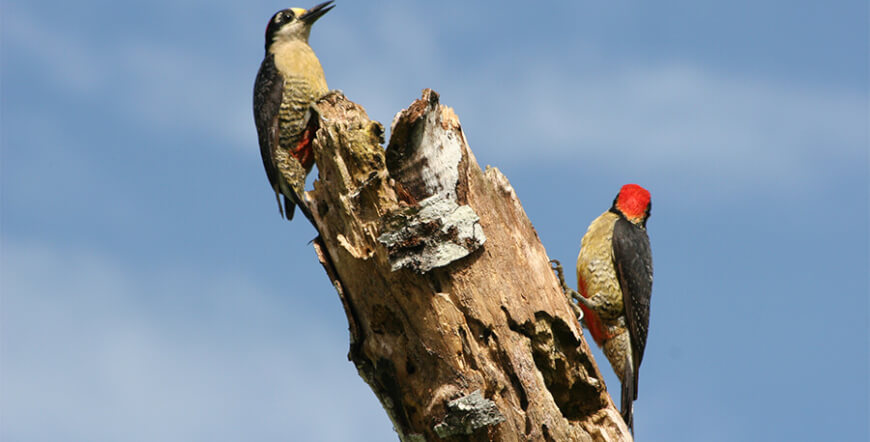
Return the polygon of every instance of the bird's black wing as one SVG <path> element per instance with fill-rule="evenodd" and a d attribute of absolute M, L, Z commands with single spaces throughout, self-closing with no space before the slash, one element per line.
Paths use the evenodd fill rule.
<path fill-rule="evenodd" d="M 274 189 L 278 189 L 280 175 L 273 160 L 275 150 L 279 148 L 279 112 L 282 100 L 284 83 L 283 78 L 275 66 L 273 54 L 267 54 L 261 65 L 256 78 L 254 88 L 253 110 L 263 164 L 270 184 Z"/>
<path fill-rule="evenodd" d="M 615 223 L 612 241 L 615 267 L 622 291 L 633 356 L 633 396 L 637 399 L 637 383 L 638 371 L 643 355 L 648 334 L 649 314 L 653 274 L 651 251 L 648 235 L 644 229 L 630 222 L 624 218 L 619 218 Z"/>

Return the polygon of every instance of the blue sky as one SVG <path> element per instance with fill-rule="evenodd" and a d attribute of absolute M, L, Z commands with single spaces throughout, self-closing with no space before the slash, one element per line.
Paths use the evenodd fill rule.
<path fill-rule="evenodd" d="M 556 7 L 504 1 L 495 6 L 451 2 L 339 2 L 318 24 L 310 37 L 330 82 L 384 124 L 429 86 L 457 111 L 478 162 L 499 167 L 512 182 L 551 257 L 573 264 L 585 226 L 608 207 L 620 184 L 638 182 L 653 192 L 653 213 L 649 226 L 656 268 L 650 335 L 642 371 L 634 426 L 645 441 L 868 440 L 868 243 L 868 12 L 866 2 L 748 1 L 720 2 L 578 2 Z M 0 438 L 6 441 L 395 440 L 388 418 L 347 359 L 347 325 L 340 303 L 307 243 L 315 234 L 310 225 L 280 221 L 261 165 L 250 108 L 253 79 L 262 56 L 263 32 L 271 14 L 290 3 L 225 1 L 79 2 L 5 0 L 2 4 L 0 290 Z M 618 382 L 597 351 L 608 386 L 618 392 Z"/>

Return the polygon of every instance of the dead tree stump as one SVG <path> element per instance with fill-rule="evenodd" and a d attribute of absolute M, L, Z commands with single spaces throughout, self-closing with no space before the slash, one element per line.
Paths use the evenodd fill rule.
<path fill-rule="evenodd" d="M 550 267 L 547 254 L 507 178 L 495 167 L 482 172 L 468 145 L 454 110 L 439 104 L 436 92 L 426 89 L 421 97 L 395 117 L 387 150 L 383 149 L 383 126 L 370 120 L 363 109 L 339 93 L 330 93 L 317 104 L 323 119 L 314 147 L 319 176 L 307 195 L 321 236 L 314 242 L 317 254 L 340 297 L 349 321 L 350 359 L 382 403 L 402 441 L 446 440 L 501 441 L 631 440 L 630 433 L 613 404 L 572 311 Z"/>

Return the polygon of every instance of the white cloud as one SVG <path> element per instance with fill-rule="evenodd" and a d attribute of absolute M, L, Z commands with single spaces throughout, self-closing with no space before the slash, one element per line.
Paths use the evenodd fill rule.
<path fill-rule="evenodd" d="M 99 62 L 94 51 L 90 50 L 67 29 L 43 25 L 34 17 L 14 8 L 9 3 L 4 3 L 3 31 L 4 45 L 17 49 L 35 59 L 49 72 L 53 73 L 53 79 L 61 86 L 81 95 L 95 90 L 104 78 L 99 68 Z"/>
<path fill-rule="evenodd" d="M 242 276 L 204 274 L 194 269 L 130 269 L 115 262 L 111 257 L 80 250 L 61 250 L 50 246 L 4 242 L 2 254 L 2 399 L 2 438 L 12 440 L 178 440 L 359 440 L 362 433 L 374 440 L 394 439 L 387 417 L 345 356 L 347 347 L 346 325 L 323 323 L 321 314 L 293 299 L 265 292 Z"/>
<path fill-rule="evenodd" d="M 685 63 L 672 63 L 659 66 L 635 65 L 574 72 L 547 59 L 516 67 L 504 83 L 468 87 L 461 100 L 465 109 L 457 109 L 460 115 L 470 115 L 486 127 L 471 129 L 479 134 L 476 149 L 496 150 L 501 158 L 508 154 L 519 160 L 592 159 L 611 167 L 654 168 L 667 172 L 695 172 L 705 175 L 739 176 L 750 181 L 765 176 L 776 179 L 799 180 L 813 170 L 819 157 L 853 160 L 861 158 L 866 140 L 866 109 L 864 98 L 858 94 L 835 90 L 820 90 L 759 79 L 728 76 Z M 505 62 L 481 67 L 478 72 L 512 72 Z"/>
<path fill-rule="evenodd" d="M 144 128 L 195 131 L 233 146 L 240 145 L 249 152 L 256 143 L 250 99 L 257 65 L 242 69 L 228 59 L 211 59 L 183 45 L 171 47 L 154 43 L 152 36 L 131 34 L 110 38 L 37 20 L 31 11 L 4 8 L 4 23 L 9 26 L 4 31 L 5 44 L 21 54 L 27 62 L 34 63 L 46 75 L 38 81 L 48 81 L 68 93 L 69 97 L 58 97 L 58 101 L 69 99 L 101 102 L 132 121 L 141 122 Z M 98 39 L 99 46 L 88 40 Z"/>
<path fill-rule="evenodd" d="M 119 67 L 123 81 L 132 87 L 124 88 L 121 98 L 126 108 L 133 109 L 135 116 L 160 127 L 180 130 L 194 128 L 203 133 L 249 152 L 256 152 L 256 139 L 251 106 L 251 100 L 256 64 L 245 70 L 237 69 L 227 60 L 211 60 L 189 50 L 162 47 L 143 41 L 135 41 L 112 63 Z M 242 77 L 239 72 L 249 71 L 250 78 Z"/>
<path fill-rule="evenodd" d="M 421 88 L 431 87 L 442 93 L 442 103 L 455 107 L 479 159 L 499 165 L 532 163 L 541 166 L 558 162 L 583 162 L 583 167 L 635 175 L 652 172 L 680 178 L 684 188 L 687 182 L 701 182 L 720 191 L 745 190 L 762 186 L 813 186 L 837 173 L 824 167 L 866 163 L 867 119 L 866 97 L 863 92 L 833 85 L 788 82 L 789 75 L 765 77 L 738 72 L 728 72 L 690 60 L 666 60 L 655 63 L 641 59 L 617 60 L 607 57 L 607 49 L 583 41 L 571 43 L 573 47 L 550 48 L 531 54 L 516 54 L 514 48 L 490 44 L 481 52 L 481 42 L 468 41 L 468 48 L 447 45 L 449 29 L 430 26 L 417 20 L 421 13 L 405 7 L 367 20 L 348 21 L 317 37 L 324 53 L 341 61 L 325 59 L 331 86 L 341 88 L 370 111 L 371 116 L 388 124 L 394 113 L 416 99 Z M 486 58 L 469 58 L 468 53 L 486 53 Z M 571 50 L 572 56 L 566 60 L 564 50 Z"/>
<path fill-rule="evenodd" d="M 820 161 L 864 163 L 867 138 L 867 98 L 857 91 L 798 84 L 714 70 L 689 60 L 652 64 L 641 60 L 609 61 L 605 50 L 582 42 L 571 43 L 572 58 L 565 60 L 563 51 L 552 49 L 519 58 L 510 47 L 490 45 L 483 59 L 470 60 L 465 49 L 447 37 L 451 30 L 422 19 L 424 7 L 405 5 L 351 15 L 334 15 L 312 37 L 313 46 L 321 53 L 331 87 L 341 89 L 369 110 L 371 116 L 388 125 L 395 112 L 408 105 L 427 86 L 444 93 L 443 103 L 456 108 L 479 158 L 497 165 L 532 162 L 542 164 L 564 161 L 583 161 L 596 169 L 628 171 L 632 174 L 652 170 L 693 179 L 715 178 L 719 187 L 737 177 L 745 188 L 768 182 L 812 184 Z M 250 56 L 251 66 L 239 66 L 237 50 L 218 60 L 188 48 L 163 46 L 133 34 L 117 48 L 95 48 L 51 26 L 37 28 L 34 18 L 15 10 L 4 22 L 13 24 L 7 32 L 12 45 L 21 45 L 54 73 L 58 82 L 91 94 L 98 85 L 119 83 L 117 96 L 103 97 L 134 118 L 156 127 L 197 131 L 251 154 L 256 139 L 250 109 L 250 92 L 258 57 Z M 467 42 L 479 54 L 481 42 Z"/>

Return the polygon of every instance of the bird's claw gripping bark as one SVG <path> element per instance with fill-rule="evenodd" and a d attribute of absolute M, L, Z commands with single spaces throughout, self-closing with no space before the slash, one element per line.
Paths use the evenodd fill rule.
<path fill-rule="evenodd" d="M 568 295 L 569 293 L 569 288 L 566 283 L 564 277 L 564 271 L 560 261 L 552 258 L 549 262 L 551 266 L 552 270 L 556 272 L 558 279 L 559 277 L 560 286 L 565 294 Z"/>
<path fill-rule="evenodd" d="M 560 261 L 553 259 L 549 261 L 553 270 L 557 274 L 562 291 L 569 299 L 569 303 L 580 321 L 584 316 L 582 309 L 574 301 L 574 300 L 582 297 L 574 290 L 569 287 L 566 282 L 564 276 L 564 271 Z"/>
<path fill-rule="evenodd" d="M 316 103 L 331 95 L 338 95 L 343 97 L 344 95 L 343 91 L 339 89 L 332 89 L 320 97 L 313 103 L 311 107 L 320 119 L 321 120 L 328 123 L 332 121 L 325 117 L 320 113 L 318 107 L 317 109 Z"/>
<path fill-rule="evenodd" d="M 569 298 L 569 303 L 577 317 L 578 321 L 582 320 L 584 317 L 584 313 L 580 306 L 571 300 Z"/>

